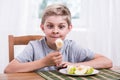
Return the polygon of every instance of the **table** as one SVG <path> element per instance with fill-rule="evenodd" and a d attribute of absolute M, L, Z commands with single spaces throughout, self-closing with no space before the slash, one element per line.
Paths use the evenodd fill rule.
<path fill-rule="evenodd" d="M 81 77 L 77 77 L 69 76 L 61 74 L 57 71 L 42 71 L 37 73 L 33 72 L 25 73 L 10 73 L 0 74 L 0 80 L 120 80 L 120 67 L 114 67 L 110 69 L 104 69 L 98 70 L 101 72 L 99 74 L 92 76 Z"/>
<path fill-rule="evenodd" d="M 40 76 L 36 73 L 35 72 L 31 72 L 29 73 L 12 73 L 0 74 L 0 80 L 46 80 Z"/>

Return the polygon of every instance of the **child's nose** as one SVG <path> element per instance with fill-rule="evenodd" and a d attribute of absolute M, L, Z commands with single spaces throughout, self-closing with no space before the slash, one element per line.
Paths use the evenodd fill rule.
<path fill-rule="evenodd" d="M 54 28 L 53 31 L 54 34 L 58 34 L 59 32 L 60 31 L 56 28 Z"/>

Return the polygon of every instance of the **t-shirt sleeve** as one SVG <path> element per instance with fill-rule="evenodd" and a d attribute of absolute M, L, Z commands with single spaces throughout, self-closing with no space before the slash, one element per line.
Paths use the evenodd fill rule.
<path fill-rule="evenodd" d="M 22 52 L 17 56 L 16 56 L 15 60 L 16 59 L 20 62 L 31 62 L 33 59 L 33 50 L 32 43 L 30 41 L 27 46 L 26 44 L 26 46 Z"/>
<path fill-rule="evenodd" d="M 90 60 L 94 58 L 94 52 L 89 49 L 80 48 L 82 47 L 80 46 L 73 41 L 73 43 L 72 41 L 70 47 L 71 45 L 70 50 L 70 52 L 72 56 L 71 57 L 72 62 L 82 62 Z"/>

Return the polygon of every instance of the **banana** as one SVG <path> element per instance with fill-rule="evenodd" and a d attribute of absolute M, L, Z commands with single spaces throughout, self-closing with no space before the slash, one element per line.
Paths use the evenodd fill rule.
<path fill-rule="evenodd" d="M 58 50 L 62 48 L 63 44 L 63 43 L 62 39 L 58 38 L 55 42 L 57 49 Z"/>

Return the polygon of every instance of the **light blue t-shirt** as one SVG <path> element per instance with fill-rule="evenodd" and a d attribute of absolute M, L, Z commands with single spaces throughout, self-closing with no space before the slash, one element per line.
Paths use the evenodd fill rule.
<path fill-rule="evenodd" d="M 60 50 L 60 51 L 62 54 L 63 61 L 71 62 L 74 63 L 87 61 L 93 59 L 94 55 L 94 53 L 88 49 L 84 49 L 79 46 L 72 40 L 65 39 L 64 41 L 64 45 L 63 46 Z M 30 41 L 23 51 L 19 54 L 16 58 L 18 61 L 23 63 L 25 62 L 29 62 L 34 61 L 40 59 L 44 57 L 52 51 L 55 51 L 53 50 L 47 46 L 45 39 L 45 38 L 40 39 L 42 40 L 38 40 Z M 50 67 L 45 67 L 37 70 L 35 71 L 50 70 L 54 70 L 56 69 L 55 66 L 48 66 Z"/>

